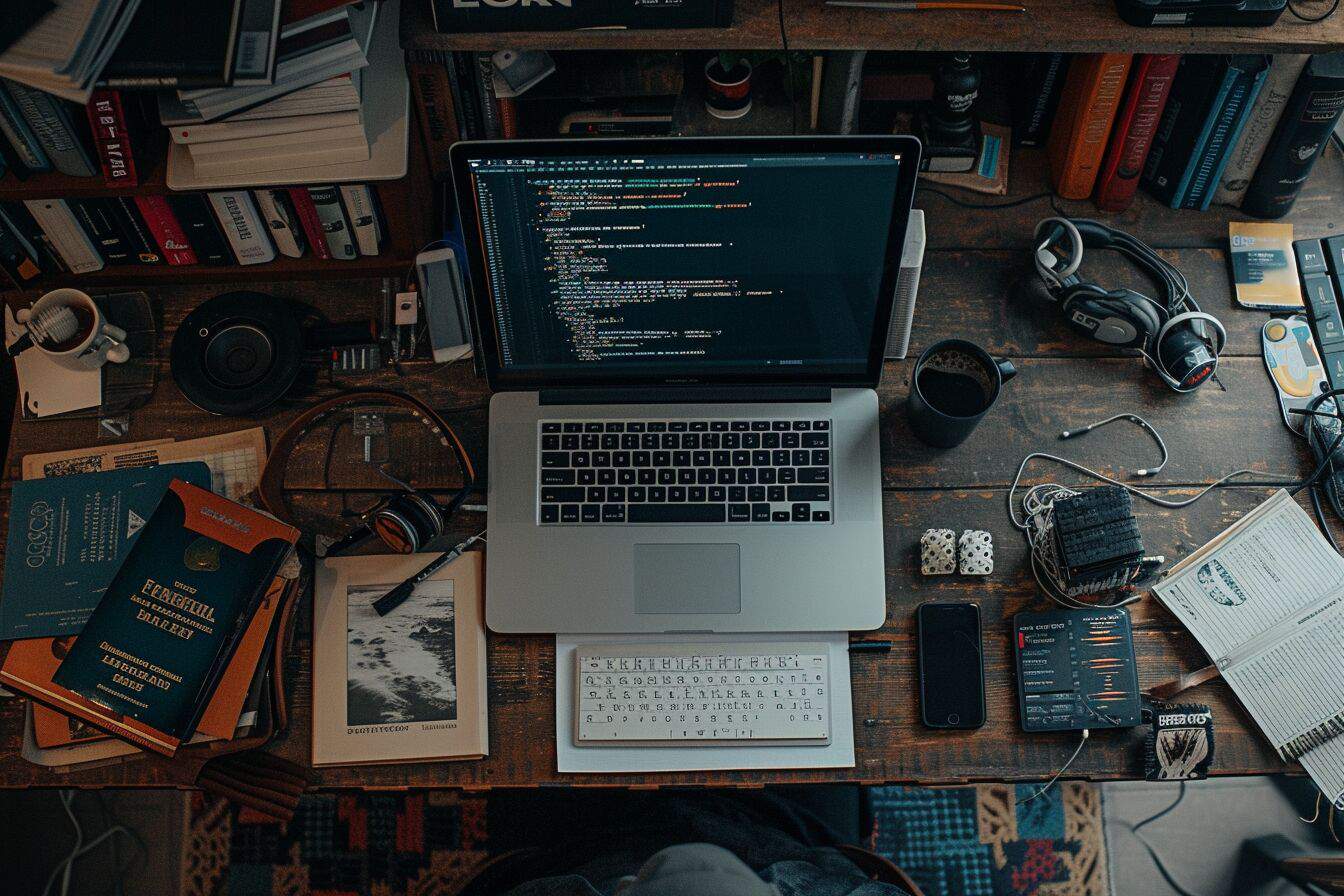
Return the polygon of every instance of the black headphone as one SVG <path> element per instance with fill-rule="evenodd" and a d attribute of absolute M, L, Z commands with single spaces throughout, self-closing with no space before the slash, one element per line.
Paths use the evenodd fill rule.
<path fill-rule="evenodd" d="M 1093 220 L 1051 217 L 1035 226 L 1034 275 L 1019 281 L 1014 291 L 1058 304 L 1071 327 L 1103 343 L 1140 350 L 1146 362 L 1170 388 L 1180 393 L 1192 392 L 1213 375 L 1227 338 L 1225 328 L 1215 317 L 1199 309 L 1184 275 L 1146 244 L 1131 235 Z M 1161 290 L 1161 301 L 1126 288 L 1111 290 L 1077 276 L 1085 249 L 1115 249 L 1143 269 Z"/>

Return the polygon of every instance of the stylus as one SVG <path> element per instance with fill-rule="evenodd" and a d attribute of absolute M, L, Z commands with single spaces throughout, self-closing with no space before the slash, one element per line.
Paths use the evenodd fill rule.
<path fill-rule="evenodd" d="M 426 565 L 419 573 L 409 578 L 375 601 L 372 606 L 378 615 L 383 616 L 392 611 L 407 599 L 418 585 L 429 578 L 437 571 L 460 556 L 471 546 L 484 538 L 484 532 L 473 536 L 457 545 Z"/>

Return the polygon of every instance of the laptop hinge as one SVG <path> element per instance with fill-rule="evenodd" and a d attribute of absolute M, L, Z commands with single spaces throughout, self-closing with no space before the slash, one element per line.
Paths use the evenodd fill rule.
<path fill-rule="evenodd" d="M 818 386 L 707 386 L 703 387 L 657 386 L 651 387 L 549 389 L 539 390 L 539 404 L 544 405 L 605 404 L 738 403 L 818 403 L 831 401 L 831 388 Z"/>

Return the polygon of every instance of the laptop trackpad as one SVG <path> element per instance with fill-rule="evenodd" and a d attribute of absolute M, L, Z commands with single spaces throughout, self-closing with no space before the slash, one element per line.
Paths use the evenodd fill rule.
<path fill-rule="evenodd" d="M 740 550 L 738 544 L 635 544 L 634 549 L 634 583 L 635 611 L 640 614 L 736 614 L 741 612 Z"/>

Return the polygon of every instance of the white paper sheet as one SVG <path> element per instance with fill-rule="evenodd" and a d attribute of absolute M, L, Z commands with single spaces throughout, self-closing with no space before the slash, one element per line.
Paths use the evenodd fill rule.
<path fill-rule="evenodd" d="M 678 635 L 619 635 L 556 635 L 556 721 L 557 771 L 561 773 L 631 773 L 688 771 L 809 768 L 849 768 L 855 765 L 853 717 L 847 632 L 829 633 Z M 748 745 L 711 746 L 676 744 L 655 747 L 603 745 L 576 747 L 573 741 L 573 717 L 575 648 L 580 644 L 662 643 L 671 644 L 762 643 L 822 643 L 828 645 L 831 694 L 831 742 L 827 745 L 752 746 Z"/>
<path fill-rule="evenodd" d="M 33 348 L 19 354 L 14 360 L 21 402 L 39 418 L 96 407 L 102 402 L 102 368 L 78 371 L 63 367 L 42 351 Z M 16 321 L 10 308 L 5 306 L 5 341 L 7 346 L 17 341 L 25 329 Z"/>

